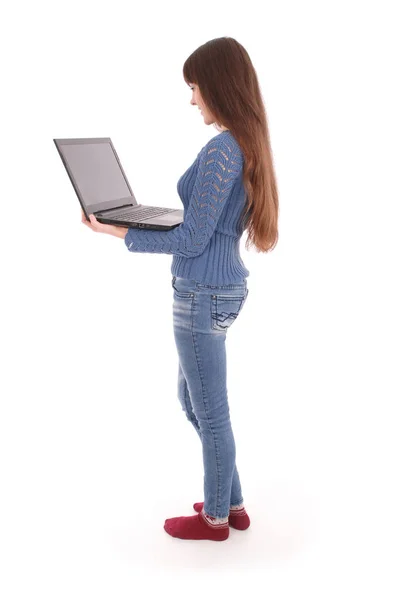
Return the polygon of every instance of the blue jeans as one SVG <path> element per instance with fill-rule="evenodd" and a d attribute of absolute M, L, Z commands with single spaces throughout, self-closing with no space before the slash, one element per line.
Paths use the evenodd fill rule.
<path fill-rule="evenodd" d="M 247 298 L 248 292 L 246 278 L 243 283 L 221 286 L 212 286 L 198 283 L 194 280 L 172 276 L 173 296 L 173 321 L 174 335 L 179 357 L 178 380 L 178 397 L 188 420 L 193 424 L 201 440 L 203 454 L 204 476 L 204 511 L 210 516 L 219 518 L 228 517 L 230 506 L 242 503 L 243 499 L 238 471 L 235 464 L 236 448 L 232 429 L 227 395 L 226 340 L 227 331 L 237 318 Z"/>

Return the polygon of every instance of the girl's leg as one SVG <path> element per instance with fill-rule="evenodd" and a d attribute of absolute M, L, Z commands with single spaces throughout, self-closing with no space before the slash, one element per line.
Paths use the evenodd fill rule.
<path fill-rule="evenodd" d="M 202 436 L 198 421 L 193 411 L 193 409 L 188 388 L 188 385 L 181 367 L 181 363 L 179 361 L 178 374 L 178 397 L 183 410 L 187 418 L 193 425 L 201 441 L 202 441 Z M 238 471 L 235 464 L 233 474 L 230 498 L 230 506 L 235 506 L 243 503 L 242 491 Z"/>
<path fill-rule="evenodd" d="M 226 330 L 232 323 L 241 309 L 246 296 L 246 286 L 240 286 L 234 291 L 225 289 L 220 292 L 200 287 L 190 279 L 177 279 L 173 281 L 174 293 L 173 314 L 174 334 L 182 372 L 187 383 L 188 393 L 182 396 L 183 404 L 188 407 L 189 397 L 193 413 L 197 421 L 202 445 L 204 469 L 204 511 L 208 516 L 218 518 L 228 518 L 231 500 L 231 492 L 235 467 L 236 449 L 231 423 L 227 396 L 226 339 Z M 235 504 L 241 503 L 242 497 L 232 499 Z M 194 418 L 189 410 L 190 419 L 194 424 Z M 218 296 L 219 302 L 217 306 L 215 300 Z"/>

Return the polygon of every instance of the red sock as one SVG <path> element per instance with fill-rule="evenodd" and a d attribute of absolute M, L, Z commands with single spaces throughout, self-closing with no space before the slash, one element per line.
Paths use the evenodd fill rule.
<path fill-rule="evenodd" d="M 202 509 L 197 515 L 171 518 L 165 520 L 164 529 L 171 536 L 183 539 L 191 539 L 196 540 L 205 539 L 215 541 L 222 541 L 227 539 L 229 535 L 229 527 L 228 522 L 215 524 L 211 523 L 205 519 Z M 213 518 L 209 516 L 207 517 L 212 520 Z"/>
<path fill-rule="evenodd" d="M 240 530 L 244 530 L 248 528 L 250 524 L 250 519 L 244 507 L 243 509 L 230 509 L 229 516 L 229 525 L 235 528 Z M 198 512 L 202 511 L 204 502 L 200 502 L 193 505 L 194 510 Z"/>

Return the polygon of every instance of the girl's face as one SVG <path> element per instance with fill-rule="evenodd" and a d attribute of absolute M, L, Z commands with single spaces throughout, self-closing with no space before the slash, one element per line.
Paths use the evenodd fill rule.
<path fill-rule="evenodd" d="M 192 96 L 190 102 L 193 105 L 197 105 L 204 119 L 204 121 L 207 125 L 215 123 L 215 119 L 204 103 L 202 99 L 198 85 L 193 83 L 189 83 L 189 87 L 191 88 L 192 92 Z M 224 131 L 228 128 L 223 127 Z"/>

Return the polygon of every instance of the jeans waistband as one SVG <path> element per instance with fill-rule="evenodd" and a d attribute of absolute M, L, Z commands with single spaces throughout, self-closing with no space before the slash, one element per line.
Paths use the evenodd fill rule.
<path fill-rule="evenodd" d="M 172 286 L 174 287 L 175 282 L 180 285 L 184 286 L 186 289 L 201 290 L 203 289 L 208 290 L 240 290 L 247 289 L 247 282 L 246 277 L 242 283 L 220 285 L 206 284 L 200 283 L 193 279 L 190 279 L 174 276 L 172 278 Z"/>

